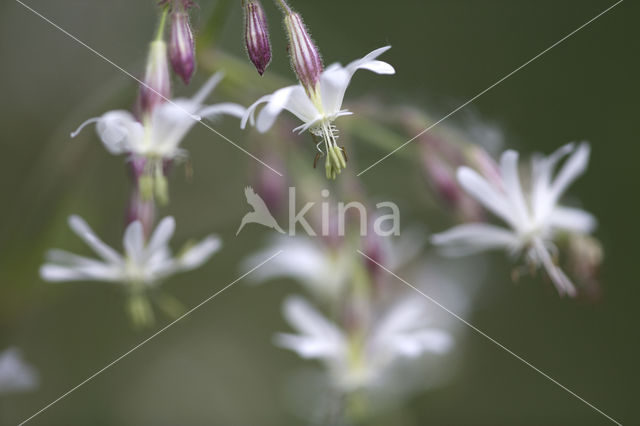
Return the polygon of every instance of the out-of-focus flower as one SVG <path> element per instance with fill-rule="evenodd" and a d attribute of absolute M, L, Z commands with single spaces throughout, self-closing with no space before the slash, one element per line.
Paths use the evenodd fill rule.
<path fill-rule="evenodd" d="M 432 237 L 433 244 L 447 246 L 450 254 L 461 255 L 496 248 L 505 248 L 514 255 L 524 251 L 530 264 L 544 267 L 561 295 L 576 296 L 576 290 L 572 282 L 558 266 L 552 255 L 557 249 L 553 240 L 559 232 L 590 234 L 596 226 L 596 219 L 584 210 L 557 205 L 559 199 L 573 181 L 584 172 L 587 166 L 590 150 L 588 143 L 577 145 L 567 144 L 548 157 L 534 157 L 532 161 L 530 191 L 526 191 L 521 184 L 518 169 L 518 153 L 510 150 L 502 154 L 500 164 L 500 182 L 491 182 L 467 167 L 461 167 L 458 171 L 458 179 L 463 188 L 489 210 L 509 224 L 509 229 L 482 223 L 475 223 L 460 225 Z M 558 162 L 571 153 L 566 162 L 554 178 L 554 171 Z"/>
<path fill-rule="evenodd" d="M 350 391 L 374 385 L 383 380 L 390 367 L 401 360 L 417 358 L 426 353 L 444 354 L 450 350 L 453 344 L 453 339 L 448 333 L 430 326 L 429 320 L 423 300 L 407 299 L 393 306 L 364 334 L 350 335 L 324 317 L 302 298 L 293 296 L 287 299 L 284 304 L 284 314 L 289 324 L 301 334 L 277 334 L 276 344 L 294 351 L 303 358 L 318 359 L 324 362 L 336 387 L 344 391 Z"/>
<path fill-rule="evenodd" d="M 280 255 L 254 272 L 251 277 L 256 283 L 278 278 L 291 278 L 297 281 L 315 296 L 323 300 L 334 301 L 343 295 L 346 287 L 353 276 L 359 262 L 371 263 L 356 252 L 356 247 L 341 240 L 340 244 L 329 244 L 323 239 L 300 236 L 282 236 L 278 235 L 271 240 L 269 247 L 249 257 L 245 262 L 247 268 L 255 267 L 267 252 L 282 251 Z M 394 271 L 416 257 L 425 242 L 418 232 L 407 232 L 396 238 L 371 236 L 367 238 L 367 243 L 363 250 L 370 256 Z"/>
<path fill-rule="evenodd" d="M 153 198 L 154 191 L 162 203 L 167 201 L 168 195 L 165 168 L 172 160 L 184 158 L 187 152 L 179 147 L 181 142 L 195 123 L 203 118 L 212 118 L 225 114 L 241 118 L 246 108 L 234 103 L 223 103 L 211 105 L 202 105 L 206 98 L 223 77 L 222 73 L 217 73 L 208 80 L 192 99 L 177 99 L 161 103 L 149 114 L 144 115 L 142 122 L 138 121 L 134 115 L 124 110 L 110 111 L 99 117 L 92 118 L 84 122 L 70 137 L 75 137 L 87 124 L 96 123 L 96 130 L 106 149 L 113 154 L 128 154 L 133 161 L 137 161 L 138 168 L 142 167 L 141 172 L 137 173 L 140 184 L 141 195 L 147 200 Z"/>
<path fill-rule="evenodd" d="M 191 78 L 195 70 L 195 45 L 187 11 L 182 7 L 172 11 L 171 16 L 171 30 L 169 48 L 169 56 L 173 70 L 177 74 L 181 77 L 185 84 L 189 84 Z"/>
<path fill-rule="evenodd" d="M 259 0 L 243 0 L 243 5 L 245 17 L 245 43 L 248 55 L 260 75 L 262 76 L 271 59 L 271 48 L 269 40 L 268 28 L 265 13 Z"/>
<path fill-rule="evenodd" d="M 75 137 L 87 124 L 96 123 L 97 132 L 107 150 L 113 154 L 127 154 L 151 158 L 172 159 L 186 155 L 184 150 L 179 147 L 183 139 L 195 123 L 203 118 L 211 118 L 224 114 L 242 118 L 245 111 L 244 107 L 233 103 L 223 103 L 212 105 L 203 105 L 204 100 L 222 79 L 224 74 L 218 73 L 209 79 L 201 89 L 190 99 L 179 98 L 168 102 L 164 102 L 156 108 L 150 116 L 141 123 L 130 112 L 123 110 L 110 111 L 100 116 L 85 121 L 71 136 Z"/>
<path fill-rule="evenodd" d="M 140 100 L 143 113 L 152 113 L 156 107 L 162 104 L 171 97 L 171 83 L 169 69 L 169 63 L 167 57 L 167 45 L 164 40 L 153 40 L 150 45 L 145 74 L 144 83 L 140 88 Z"/>
<path fill-rule="evenodd" d="M 337 145 L 338 129 L 332 124 L 338 117 L 352 113 L 341 108 L 345 92 L 354 73 L 359 69 L 366 69 L 379 74 L 394 74 L 395 70 L 390 64 L 375 59 L 391 47 L 387 46 L 376 50 L 344 67 L 339 64 L 333 64 L 320 74 L 313 96 L 309 94 L 306 87 L 302 84 L 286 87 L 278 90 L 272 94 L 264 96 L 249 107 L 242 118 L 241 127 L 245 129 L 247 122 L 256 127 L 259 132 L 265 132 L 273 125 L 278 115 L 286 109 L 305 123 L 293 130 L 301 133 L 308 130 L 315 136 L 321 138 L 325 148 L 321 153 L 327 156 L 325 166 L 327 178 L 334 178 L 347 165 L 343 150 Z M 256 121 L 255 116 L 256 109 L 263 103 L 268 104 L 260 111 Z"/>
<path fill-rule="evenodd" d="M 5 394 L 30 391 L 34 389 L 38 386 L 39 380 L 38 375 L 35 369 L 24 361 L 20 351 L 16 348 L 10 348 L 0 353 L 0 395 Z"/>
<path fill-rule="evenodd" d="M 171 217 L 164 218 L 158 225 L 148 242 L 145 242 L 142 223 L 136 220 L 127 227 L 123 238 L 124 256 L 105 244 L 93 231 L 83 219 L 77 216 L 70 216 L 69 225 L 73 232 L 95 251 L 101 259 L 99 260 L 77 255 L 58 249 L 49 251 L 46 262 L 40 269 L 40 275 L 44 280 L 53 282 L 72 281 L 99 281 L 132 284 L 152 285 L 176 273 L 197 268 L 207 261 L 221 246 L 220 239 L 212 234 L 199 243 L 185 250 L 178 257 L 173 257 L 169 248 L 169 242 L 175 230 L 175 220 Z"/>

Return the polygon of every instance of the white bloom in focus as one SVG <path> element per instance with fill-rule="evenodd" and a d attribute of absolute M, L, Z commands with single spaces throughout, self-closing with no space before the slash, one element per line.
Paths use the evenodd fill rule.
<path fill-rule="evenodd" d="M 430 321 L 426 315 L 424 302 L 416 299 L 407 299 L 393 306 L 374 324 L 365 336 L 350 336 L 318 312 L 304 298 L 294 296 L 287 298 L 284 304 L 284 315 L 287 320 L 300 334 L 276 334 L 276 343 L 280 346 L 294 351 L 303 358 L 318 359 L 324 362 L 336 386 L 346 391 L 377 385 L 382 380 L 390 367 L 400 360 L 414 359 L 426 353 L 444 354 L 452 348 L 453 340 L 449 334 L 430 326 Z"/>
<path fill-rule="evenodd" d="M 69 221 L 70 228 L 94 250 L 100 259 L 93 259 L 56 249 L 49 251 L 47 258 L 48 262 L 40 268 L 40 275 L 44 280 L 56 282 L 69 281 L 98 281 L 152 285 L 158 281 L 178 272 L 191 270 L 197 268 L 207 261 L 222 246 L 219 238 L 212 235 L 183 252 L 179 257 L 173 257 L 169 248 L 169 241 L 175 231 L 175 220 L 171 217 L 164 218 L 158 225 L 148 242 L 145 242 L 142 222 L 136 221 L 128 226 L 123 236 L 124 255 L 120 254 L 100 240 L 86 222 L 78 216 L 70 216 Z"/>
<path fill-rule="evenodd" d="M 75 137 L 87 124 L 96 123 L 96 130 L 106 149 L 113 154 L 126 154 L 155 159 L 172 159 L 184 156 L 186 152 L 179 147 L 182 140 L 193 126 L 197 122 L 203 118 L 211 118 L 223 114 L 231 115 L 239 118 L 243 116 L 245 108 L 237 104 L 231 103 L 223 103 L 207 106 L 202 103 L 223 77 L 223 73 L 217 73 L 211 77 L 192 99 L 180 98 L 162 103 L 154 108 L 151 113 L 144 116 L 141 122 L 128 111 L 124 110 L 109 111 L 101 116 L 86 121 L 70 136 Z"/>
<path fill-rule="evenodd" d="M 26 363 L 22 358 L 20 351 L 15 348 L 10 348 L 0 353 L 0 395 L 12 393 L 29 391 L 35 389 L 38 385 L 39 380 L 38 375 L 34 368 Z"/>
<path fill-rule="evenodd" d="M 249 107 L 242 118 L 241 127 L 245 129 L 247 122 L 256 127 L 259 132 L 265 132 L 271 128 L 277 117 L 283 110 L 287 110 L 304 122 L 294 130 L 302 133 L 309 129 L 312 134 L 323 139 L 325 150 L 323 154 L 327 155 L 327 177 L 332 178 L 346 166 L 346 162 L 342 152 L 336 143 L 337 135 L 337 130 L 332 123 L 338 117 L 351 114 L 348 110 L 342 109 L 344 95 L 354 73 L 359 69 L 366 69 L 379 74 L 394 74 L 395 70 L 390 64 L 375 59 L 391 47 L 387 46 L 375 50 L 364 57 L 352 62 L 345 67 L 337 63 L 331 65 L 321 73 L 318 83 L 313 90 L 307 90 L 300 84 L 286 87 L 278 90 L 272 94 L 264 96 Z M 258 114 L 257 121 L 255 117 L 256 109 L 263 103 L 267 104 Z"/>
<path fill-rule="evenodd" d="M 518 172 L 518 153 L 510 150 L 503 153 L 500 160 L 501 186 L 493 183 L 467 167 L 458 168 L 458 179 L 462 187 L 489 210 L 505 221 L 510 229 L 482 223 L 473 223 L 460 225 L 432 237 L 432 243 L 448 247 L 452 255 L 462 255 L 490 249 L 503 248 L 516 255 L 524 251 L 529 262 L 535 266 L 543 265 L 560 294 L 576 295 L 576 289 L 564 272 L 557 265 L 553 258 L 556 250 L 553 240 L 559 231 L 574 233 L 590 233 L 596 228 L 596 219 L 584 210 L 557 205 L 558 201 L 571 183 L 586 170 L 591 147 L 586 143 L 581 143 L 576 147 L 573 143 L 563 146 L 548 157 L 539 156 L 532 158 L 530 187 L 523 189 Z M 555 177 L 554 172 L 559 160 L 571 154 Z"/>

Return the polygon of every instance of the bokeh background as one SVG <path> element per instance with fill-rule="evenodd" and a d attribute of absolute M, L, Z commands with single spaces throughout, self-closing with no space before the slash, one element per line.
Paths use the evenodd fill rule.
<path fill-rule="evenodd" d="M 47 248 L 58 247 L 89 254 L 67 227 L 66 216 L 81 214 L 105 240 L 118 248 L 128 187 L 122 158 L 108 155 L 91 130 L 72 140 L 67 135 L 82 121 L 110 109 L 128 108 L 135 96 L 135 82 L 13 0 L 0 4 L 0 121 L 2 148 L 0 159 L 0 349 L 16 345 L 41 374 L 41 387 L 28 394 L 0 397 L 0 424 L 17 424 L 152 333 L 133 330 L 124 312 L 122 295 L 115 286 L 85 283 L 45 284 L 36 273 Z M 500 128 L 508 145 L 526 151 L 548 152 L 571 140 L 590 140 L 594 151 L 588 172 L 570 192 L 599 218 L 606 259 L 602 272 L 603 298 L 596 304 L 561 299 L 538 280 L 529 278 L 514 286 L 508 277 L 509 263 L 498 255 L 470 321 L 623 424 L 640 424 L 637 406 L 639 367 L 637 240 L 639 64 L 639 2 L 626 1 L 474 102 L 450 120 L 452 124 L 474 118 Z M 289 329 L 281 318 L 281 300 L 299 288 L 291 282 L 254 287 L 240 283 L 30 422 L 35 425 L 270 425 L 305 424 L 285 407 L 285 386 L 289 373 L 307 362 L 271 345 L 273 331 Z M 348 96 L 376 94 L 383 99 L 429 109 L 436 117 L 447 113 L 611 5 L 613 1 L 514 1 L 501 0 L 355 1 L 292 2 L 306 20 L 327 62 L 346 62 L 388 42 L 394 48 L 384 57 L 398 69 L 394 79 L 363 75 L 355 79 Z M 456 349 L 463 362 L 453 379 L 444 386 L 415 395 L 405 404 L 375 417 L 371 425 L 472 425 L 607 424 L 605 418 L 480 336 L 471 333 Z M 258 230 L 233 236 L 246 209 L 242 193 L 255 166 L 249 157 L 198 125 L 186 140 L 195 173 L 191 183 L 178 172 L 171 178 L 172 205 L 160 213 L 177 217 L 176 245 L 215 231 L 224 238 L 225 248 L 200 270 L 173 278 L 164 286 L 188 306 L 193 306 L 240 275 L 240 261 L 261 246 L 269 231 Z M 132 73 L 140 76 L 155 21 L 153 1 L 31 0 L 26 3 Z M 362 177 L 373 196 L 400 204 L 404 223 L 416 222 L 441 231 L 447 222 L 425 217 L 421 195 L 427 189 L 419 169 L 393 156 Z M 292 80 L 278 10 L 266 1 L 275 56 L 268 72 Z M 235 1 L 217 39 L 226 52 L 243 60 L 241 2 Z M 234 120 L 224 119 L 215 126 L 241 145 L 245 137 Z M 355 147 L 360 167 L 373 162 L 385 152 L 363 145 Z M 193 24 L 200 26 L 217 1 L 203 0 Z M 260 95 L 259 77 L 251 75 L 245 83 Z M 233 100 L 234 91 L 222 89 L 214 101 Z M 207 73 L 200 68 L 196 87 Z M 269 149 L 246 143 L 251 150 Z M 160 316 L 158 328 L 170 321 Z"/>

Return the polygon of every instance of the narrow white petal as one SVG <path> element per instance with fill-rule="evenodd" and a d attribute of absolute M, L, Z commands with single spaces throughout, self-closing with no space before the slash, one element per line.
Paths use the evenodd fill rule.
<path fill-rule="evenodd" d="M 374 60 L 363 64 L 358 69 L 365 69 L 374 72 L 378 74 L 389 75 L 395 74 L 395 70 L 393 66 L 383 61 Z"/>
<path fill-rule="evenodd" d="M 454 342 L 452 336 L 444 331 L 433 329 L 426 329 L 397 335 L 388 343 L 390 348 L 394 350 L 399 355 L 411 358 L 417 357 L 425 353 L 430 353 L 443 354 L 449 351 L 452 347 Z"/>
<path fill-rule="evenodd" d="M 143 226 L 140 221 L 135 221 L 128 225 L 125 231 L 123 239 L 123 244 L 127 257 L 137 265 L 141 265 L 144 260 L 144 248 L 145 244 Z"/>
<path fill-rule="evenodd" d="M 97 236 L 85 221 L 80 216 L 73 215 L 68 218 L 69 225 L 73 232 L 86 242 L 98 255 L 108 262 L 117 264 L 123 261 L 122 257 L 114 250 L 97 237 Z"/>
<path fill-rule="evenodd" d="M 202 104 L 209 95 L 220 82 L 221 82 L 224 77 L 224 72 L 217 72 L 208 79 L 207 81 L 200 89 L 191 99 L 192 102 L 198 105 Z"/>
<path fill-rule="evenodd" d="M 274 343 L 278 346 L 291 350 L 297 353 L 300 357 L 308 359 L 325 358 L 332 358 L 337 357 L 341 349 L 332 345 L 332 341 L 323 339 L 316 336 L 303 336 L 281 333 L 277 333 L 274 339 Z"/>
<path fill-rule="evenodd" d="M 444 253 L 453 256 L 460 256 L 474 253 L 486 250 L 501 248 L 511 250 L 516 250 L 520 243 L 516 234 L 503 228 L 487 224 L 474 223 L 457 226 L 446 231 L 432 236 L 430 241 L 437 246 L 445 246 Z"/>
<path fill-rule="evenodd" d="M 597 220 L 593 215 L 581 209 L 559 206 L 552 211 L 552 212 L 548 219 L 550 226 L 575 232 L 586 233 L 591 233 L 597 227 Z"/>
<path fill-rule="evenodd" d="M 216 236 L 210 236 L 188 250 L 179 258 L 178 262 L 183 270 L 189 270 L 197 268 L 203 264 L 216 252 L 220 249 L 222 244 L 220 239 Z"/>
<path fill-rule="evenodd" d="M 120 281 L 123 275 L 120 269 L 112 265 L 101 264 L 80 266 L 65 266 L 53 264 L 45 264 L 40 267 L 40 275 L 43 280 L 53 282 L 76 281 L 104 281 L 109 282 Z"/>
<path fill-rule="evenodd" d="M 246 112 L 246 108 L 238 104 L 232 103 L 220 103 L 208 106 L 207 106 L 198 111 L 198 115 L 204 118 L 208 118 L 210 119 L 222 114 L 230 115 L 238 118 L 242 118 Z"/>
<path fill-rule="evenodd" d="M 259 99 L 247 108 L 241 120 L 241 129 L 245 129 L 248 121 L 252 126 L 255 125 L 255 112 L 258 106 L 262 104 L 262 103 L 266 103 L 270 101 L 272 95 L 265 95 Z"/>
<path fill-rule="evenodd" d="M 152 235 L 146 248 L 147 252 L 151 254 L 167 246 L 175 231 L 175 218 L 169 216 L 162 219 L 156 228 Z"/>
<path fill-rule="evenodd" d="M 548 251 L 543 242 L 539 239 L 535 239 L 533 242 L 535 252 L 539 259 L 542 263 L 555 286 L 558 292 L 561 296 L 566 294 L 571 297 L 575 297 L 577 293 L 575 286 L 562 270 L 554 263 Z"/>
<path fill-rule="evenodd" d="M 476 172 L 468 167 L 459 167 L 457 173 L 457 177 L 460 184 L 468 193 L 488 209 L 511 225 L 512 227 L 517 228 L 520 224 L 512 209 L 509 204 L 505 195 L 493 186 Z"/>
<path fill-rule="evenodd" d="M 502 155 L 500 161 L 500 166 L 503 186 L 514 212 L 513 216 L 517 218 L 519 223 L 523 224 L 530 223 L 529 213 L 526 205 L 522 188 L 520 181 L 518 169 L 518 152 L 511 150 L 507 150 Z"/>
<path fill-rule="evenodd" d="M 297 296 L 290 296 L 285 300 L 283 308 L 284 316 L 292 327 L 307 337 L 326 341 L 329 346 L 333 348 L 332 350 L 338 352 L 343 350 L 344 338 L 340 330 L 312 307 L 305 299 Z"/>
<path fill-rule="evenodd" d="M 75 138 L 87 125 L 98 122 L 100 119 L 100 117 L 95 117 L 89 119 L 85 121 L 74 131 L 70 134 L 70 138 Z"/>
<path fill-rule="evenodd" d="M 590 152 L 590 147 L 588 143 L 582 142 L 574 152 L 567 160 L 551 185 L 551 196 L 554 201 L 557 201 L 562 195 L 571 183 L 576 180 L 579 176 L 583 174 L 586 169 L 589 160 Z"/>

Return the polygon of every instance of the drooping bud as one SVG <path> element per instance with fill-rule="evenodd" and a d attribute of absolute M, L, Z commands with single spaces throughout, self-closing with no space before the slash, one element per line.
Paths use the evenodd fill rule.
<path fill-rule="evenodd" d="M 292 65 L 300 82 L 312 98 L 316 93 L 317 87 L 323 68 L 322 60 L 318 49 L 309 34 L 299 14 L 292 11 L 284 1 L 281 1 L 282 7 L 285 14 L 284 20 L 289 39 L 289 43 L 288 47 Z"/>
<path fill-rule="evenodd" d="M 144 83 L 141 87 L 140 97 L 142 112 L 149 113 L 158 105 L 170 98 L 171 87 L 168 61 L 167 56 L 167 44 L 162 40 L 154 40 L 150 45 L 149 55 L 147 62 Z"/>
<path fill-rule="evenodd" d="M 186 84 L 188 84 L 195 70 L 195 46 L 192 31 L 190 25 L 188 13 L 184 10 L 177 10 L 172 12 L 171 17 L 171 31 L 169 49 L 169 56 L 174 72 L 179 75 Z"/>
<path fill-rule="evenodd" d="M 269 39 L 266 17 L 261 4 L 259 0 L 249 0 L 244 2 L 245 20 L 245 41 L 247 52 L 251 61 L 254 65 L 261 76 L 263 74 L 271 59 L 271 49 Z"/>

